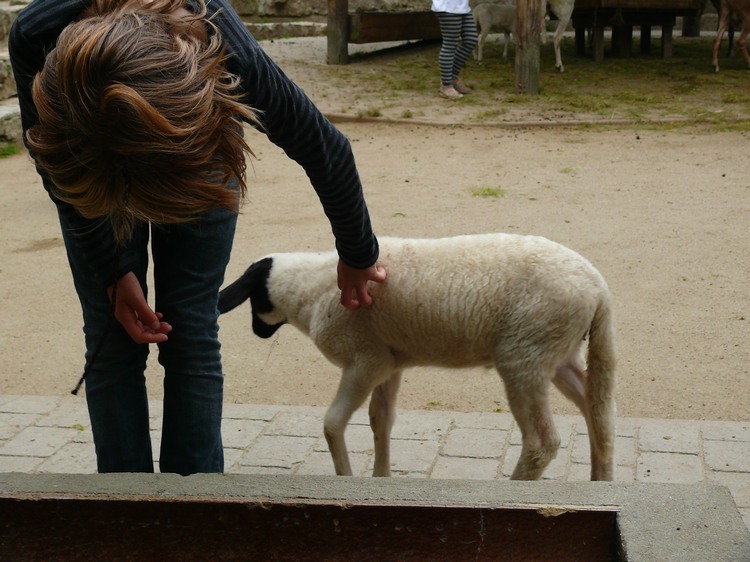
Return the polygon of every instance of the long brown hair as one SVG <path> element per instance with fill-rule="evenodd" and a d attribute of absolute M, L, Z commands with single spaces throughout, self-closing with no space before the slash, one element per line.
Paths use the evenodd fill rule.
<path fill-rule="evenodd" d="M 80 19 L 65 28 L 33 84 L 33 96 L 40 121 L 26 133 L 29 149 L 38 166 L 47 172 L 54 186 L 56 197 L 73 205 L 86 218 L 110 218 L 118 240 L 130 237 L 135 222 L 174 223 L 190 221 L 205 211 L 218 208 L 237 210 L 240 197 L 245 194 L 245 153 L 251 153 L 242 135 L 242 120 L 255 121 L 254 111 L 240 103 L 236 93 L 239 79 L 225 70 L 220 33 L 207 20 L 204 0 L 198 0 L 199 12 L 186 17 L 182 0 L 96 0 Z M 239 180 L 240 194 L 226 186 L 234 176 Z"/>

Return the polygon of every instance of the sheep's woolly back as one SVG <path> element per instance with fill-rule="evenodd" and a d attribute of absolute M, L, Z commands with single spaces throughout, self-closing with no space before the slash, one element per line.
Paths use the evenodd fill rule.
<path fill-rule="evenodd" d="M 398 365 L 431 364 L 462 366 L 493 363 L 500 368 L 515 370 L 529 362 L 546 364 L 552 369 L 563 359 L 576 352 L 591 325 L 596 309 L 602 305 L 609 307 L 609 293 L 603 278 L 589 262 L 574 251 L 544 238 L 506 234 L 487 234 L 438 239 L 412 239 L 380 238 L 380 264 L 387 269 L 387 279 L 382 285 L 372 284 L 373 306 L 352 312 L 341 306 L 336 281 L 336 255 L 307 253 L 275 254 L 268 282 L 268 291 L 275 310 L 261 318 L 272 324 L 287 320 L 309 335 L 327 357 L 337 364 L 345 364 L 357 355 L 381 356 L 386 350 Z"/>

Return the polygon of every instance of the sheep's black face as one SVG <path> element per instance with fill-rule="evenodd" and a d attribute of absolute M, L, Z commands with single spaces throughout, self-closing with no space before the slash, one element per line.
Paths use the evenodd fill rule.
<path fill-rule="evenodd" d="M 258 337 L 266 339 L 271 337 L 284 323 L 272 325 L 265 323 L 253 310 L 252 317 L 252 323 L 253 331 Z"/>
<path fill-rule="evenodd" d="M 272 312 L 274 308 L 270 300 L 267 285 L 273 262 L 272 258 L 264 258 L 252 264 L 241 277 L 220 292 L 219 297 L 218 308 L 221 313 L 230 311 L 246 300 L 250 300 L 252 315 L 252 327 L 255 334 L 262 338 L 270 338 L 284 323 L 272 325 L 266 323 L 260 318 L 260 314 Z"/>
<path fill-rule="evenodd" d="M 269 313 L 273 311 L 274 307 L 270 299 L 268 288 L 269 275 L 273 265 L 273 258 L 264 258 L 252 264 L 243 277 L 247 276 L 250 280 L 248 288 L 248 294 L 251 305 L 252 315 L 252 325 L 253 331 L 257 336 L 265 339 L 271 337 L 284 323 L 280 323 L 271 325 L 265 322 L 260 318 L 260 314 Z"/>

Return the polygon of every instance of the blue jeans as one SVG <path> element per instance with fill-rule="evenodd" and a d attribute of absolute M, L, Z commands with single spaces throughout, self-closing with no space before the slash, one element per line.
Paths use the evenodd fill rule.
<path fill-rule="evenodd" d="M 160 471 L 185 475 L 200 472 L 223 472 L 224 465 L 221 426 L 223 394 L 223 376 L 218 335 L 218 294 L 229 258 L 236 225 L 236 215 L 223 209 L 205 214 L 199 221 L 184 224 L 163 226 L 140 224 L 128 246 L 137 249 L 138 261 L 135 272 L 146 294 L 146 277 L 149 261 L 147 249 L 150 229 L 154 269 L 155 311 L 164 313 L 164 320 L 173 326 L 168 341 L 160 345 L 158 358 L 165 371 L 162 437 L 159 464 Z M 105 342 L 86 377 L 86 397 L 90 416 L 99 472 L 153 472 L 148 405 L 144 373 L 149 349 L 148 345 L 135 343 L 115 319 L 104 334 L 111 309 L 105 287 L 95 280 L 77 242 L 75 234 L 61 214 L 60 222 L 76 290 L 82 306 L 87 361 L 103 336 Z"/>

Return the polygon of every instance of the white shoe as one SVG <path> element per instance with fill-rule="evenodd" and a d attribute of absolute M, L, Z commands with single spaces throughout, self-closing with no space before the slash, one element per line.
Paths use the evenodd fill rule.
<path fill-rule="evenodd" d="M 439 95 L 444 98 L 452 100 L 456 100 L 461 98 L 464 96 L 452 86 L 441 86 L 439 91 Z"/>

